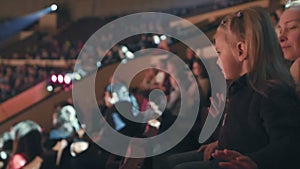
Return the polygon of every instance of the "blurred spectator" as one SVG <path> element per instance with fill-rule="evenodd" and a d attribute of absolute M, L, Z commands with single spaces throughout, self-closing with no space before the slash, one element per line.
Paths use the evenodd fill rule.
<path fill-rule="evenodd" d="M 200 102 L 202 106 L 200 107 L 209 107 L 210 87 L 211 89 L 210 82 L 208 76 L 208 74 L 204 66 L 204 65 L 200 59 L 196 59 L 193 64 L 193 66 L 192 71 L 197 81 L 200 93 L 200 96 L 201 102 Z"/>
<path fill-rule="evenodd" d="M 155 85 L 156 81 L 155 77 L 158 71 L 154 68 L 150 68 L 146 70 L 143 81 L 142 82 L 140 85 L 140 89 L 143 90 L 149 90 L 153 89 L 153 88 Z"/>
<path fill-rule="evenodd" d="M 11 155 L 13 147 L 13 139 L 10 132 L 5 132 L 1 135 L 0 142 L 0 149 L 1 153 L 0 160 L 0 168 L 6 168 L 7 164 L 9 160 L 9 156 Z"/>
<path fill-rule="evenodd" d="M 41 168 L 43 160 L 42 157 L 41 131 L 41 127 L 37 124 L 35 122 L 31 121 L 27 120 L 29 121 L 25 121 L 18 123 L 13 127 L 12 132 L 12 136 L 14 137 L 13 152 L 8 164 L 7 169 L 19 169 L 23 168 L 24 169 Z"/>
<path fill-rule="evenodd" d="M 1 65 L 0 72 L 0 101 L 3 102 L 11 97 L 12 97 L 16 95 L 41 81 L 45 80 L 53 73 L 60 73 L 64 72 L 68 70 L 71 72 L 72 68 L 67 67 L 64 69 L 52 67 L 43 67 L 32 65 L 13 66 L 5 64 L 0 64 Z"/>
<path fill-rule="evenodd" d="M 52 139 L 56 140 L 57 139 L 66 139 L 70 137 L 77 131 L 80 129 L 80 125 L 78 120 L 76 116 L 76 112 L 75 108 L 71 105 L 70 104 L 66 104 L 58 107 L 58 109 L 53 115 L 53 123 L 54 129 L 50 131 L 50 135 L 49 138 Z"/>
<path fill-rule="evenodd" d="M 187 48 L 186 51 L 185 58 L 183 60 L 188 66 L 191 70 L 192 69 L 194 60 L 196 59 L 196 55 L 194 51 L 190 48 Z"/>

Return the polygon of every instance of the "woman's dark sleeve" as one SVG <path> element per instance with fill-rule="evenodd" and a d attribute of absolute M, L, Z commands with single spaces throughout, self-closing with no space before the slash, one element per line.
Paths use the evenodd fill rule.
<path fill-rule="evenodd" d="M 258 166 L 259 169 L 273 169 L 294 168 L 298 164 L 297 160 L 299 159 L 300 153 L 300 103 L 297 97 L 295 92 L 277 88 L 277 89 L 271 91 L 268 95 L 268 97 L 263 97 L 261 104 L 261 111 L 260 115 L 264 126 L 269 137 L 269 144 L 262 149 L 258 151 L 253 153 L 247 154 L 250 158 L 254 160 Z"/>

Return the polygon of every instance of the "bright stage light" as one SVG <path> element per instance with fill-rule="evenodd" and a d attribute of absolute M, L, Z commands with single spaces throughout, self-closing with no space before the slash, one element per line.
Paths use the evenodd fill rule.
<path fill-rule="evenodd" d="M 65 84 L 69 85 L 70 84 L 72 79 L 71 78 L 68 74 L 64 76 L 64 80 Z"/>
<path fill-rule="evenodd" d="M 167 36 L 165 35 L 161 35 L 160 38 L 162 40 L 167 40 Z"/>
<path fill-rule="evenodd" d="M 160 43 L 160 39 L 159 36 L 155 35 L 153 37 L 154 43 L 158 45 Z"/>
<path fill-rule="evenodd" d="M 128 48 L 126 46 L 122 46 L 121 49 L 123 53 L 124 53 L 128 52 Z"/>
<path fill-rule="evenodd" d="M 61 75 L 58 75 L 58 81 L 59 83 L 63 83 L 64 82 L 64 78 L 63 75 L 59 74 Z"/>
<path fill-rule="evenodd" d="M 51 7 L 51 11 L 56 11 L 58 7 L 56 4 L 52 4 Z"/>
<path fill-rule="evenodd" d="M 79 73 L 75 72 L 73 73 L 74 75 L 74 79 L 78 81 L 81 80 L 81 75 Z M 101 62 L 100 63 L 101 65 Z"/>
<path fill-rule="evenodd" d="M 47 84 L 46 89 L 49 92 L 54 92 L 57 87 L 61 87 L 65 89 L 72 85 L 72 81 L 73 79 L 80 80 L 81 78 L 81 77 L 78 73 L 77 75 L 72 73 L 68 73 L 64 74 L 65 73 L 61 73 L 59 74 L 52 74 L 49 78 L 49 80 Z"/>
<path fill-rule="evenodd" d="M 51 81 L 54 83 L 58 82 L 57 81 L 57 76 L 56 75 L 52 75 L 51 77 Z"/>
<path fill-rule="evenodd" d="M 53 92 L 54 88 L 52 85 L 48 85 L 46 88 L 47 91 L 49 92 Z"/>
<path fill-rule="evenodd" d="M 129 51 L 127 52 L 125 53 L 127 54 L 125 54 L 128 59 L 134 59 L 135 57 L 133 53 Z"/>

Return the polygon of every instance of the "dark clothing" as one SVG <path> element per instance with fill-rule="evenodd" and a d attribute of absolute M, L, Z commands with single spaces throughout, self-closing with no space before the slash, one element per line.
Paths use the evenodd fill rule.
<path fill-rule="evenodd" d="M 228 149 L 237 151 L 248 156 L 257 164 L 259 169 L 273 169 L 294 168 L 297 163 L 297 157 L 299 157 L 300 147 L 300 103 L 295 91 L 283 85 L 274 85 L 267 91 L 265 96 L 255 91 L 251 88 L 246 75 L 233 82 L 229 87 L 227 96 L 223 122 L 219 137 L 219 142 L 218 149 Z M 215 169 L 219 168 L 217 164 L 218 160 L 214 159 L 213 162 L 213 166 Z"/>
<path fill-rule="evenodd" d="M 176 165 L 184 164 L 186 165 L 191 163 L 192 162 L 197 162 L 198 164 L 193 167 L 193 168 L 197 168 L 199 167 L 199 163 L 204 159 L 203 156 L 203 152 L 197 152 L 195 149 L 194 151 L 190 151 L 173 155 L 163 160 L 166 160 L 166 164 L 165 168 L 172 169 L 174 169 Z"/>

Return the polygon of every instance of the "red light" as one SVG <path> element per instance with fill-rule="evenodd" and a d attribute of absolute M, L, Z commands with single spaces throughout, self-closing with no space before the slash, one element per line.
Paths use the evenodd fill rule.
<path fill-rule="evenodd" d="M 71 83 L 71 79 L 69 75 L 65 75 L 64 78 L 65 85 L 66 83 L 67 85 Z"/>
<path fill-rule="evenodd" d="M 61 75 L 58 75 L 58 81 L 59 83 L 63 83 L 64 82 L 64 78 L 63 75 L 59 74 Z"/>
<path fill-rule="evenodd" d="M 51 81 L 54 83 L 57 82 L 57 76 L 56 75 L 52 75 L 51 77 Z"/>

